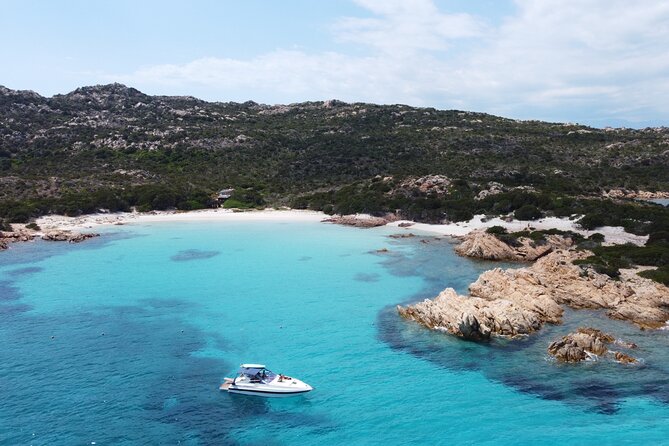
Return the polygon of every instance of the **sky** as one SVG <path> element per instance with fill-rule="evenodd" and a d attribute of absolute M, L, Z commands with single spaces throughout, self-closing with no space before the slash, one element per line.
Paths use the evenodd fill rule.
<path fill-rule="evenodd" d="M 149 94 L 190 95 L 211 101 L 253 101 L 270 104 L 336 99 L 350 102 L 399 103 L 417 106 L 484 112 L 510 118 L 582 123 L 595 126 L 669 126 L 669 0 L 395 0 L 113 0 L 0 0 L 0 84 L 9 88 L 34 90 L 45 96 L 66 93 L 80 86 L 120 82 Z"/>

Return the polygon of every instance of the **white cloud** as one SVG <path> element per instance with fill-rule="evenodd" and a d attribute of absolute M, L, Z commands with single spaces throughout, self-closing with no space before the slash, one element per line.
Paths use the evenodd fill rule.
<path fill-rule="evenodd" d="M 466 14 L 442 13 L 431 0 L 354 0 L 372 14 L 371 18 L 348 17 L 337 20 L 333 26 L 336 41 L 360 45 L 363 56 L 337 52 L 310 53 L 293 50 L 277 50 L 249 59 L 206 58 L 179 65 L 161 65 L 142 68 L 128 75 L 112 77 L 151 91 L 159 84 L 186 94 L 190 90 L 209 92 L 208 97 L 224 100 L 256 100 L 264 102 L 292 102 L 336 97 L 348 101 L 396 102 L 486 111 L 516 117 L 562 120 L 639 119 L 669 120 L 669 3 L 646 0 L 631 2 L 620 0 L 515 0 L 516 12 L 494 27 L 482 19 Z"/>
<path fill-rule="evenodd" d="M 415 0 L 410 2 L 401 0 L 355 0 L 358 4 L 377 14 L 377 18 L 359 18 L 349 17 L 341 19 L 335 24 L 335 30 L 340 41 L 357 43 L 373 47 L 389 55 L 405 55 L 421 50 L 446 50 L 451 40 L 456 39 L 478 37 L 482 36 L 485 28 L 481 20 L 466 14 L 442 14 L 431 0 Z"/>

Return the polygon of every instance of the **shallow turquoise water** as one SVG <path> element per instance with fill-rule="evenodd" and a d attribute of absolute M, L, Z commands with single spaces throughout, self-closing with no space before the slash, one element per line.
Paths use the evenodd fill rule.
<path fill-rule="evenodd" d="M 448 242 L 430 238 L 388 239 L 389 229 L 362 230 L 311 223 L 208 223 L 129 225 L 81 245 L 39 243 L 18 245 L 0 257 L 0 390 L 0 444 L 245 444 L 502 444 L 665 443 L 669 430 L 666 369 L 667 332 L 643 333 L 622 323 L 604 322 L 598 314 L 575 312 L 566 324 L 518 343 L 472 344 L 428 331 L 398 318 L 393 305 L 432 296 L 447 285 L 462 291 L 488 264 L 455 257 Z M 646 364 L 633 370 L 612 363 L 563 368 L 544 359 L 545 346 L 553 338 L 591 317 L 640 344 Z M 216 388 L 242 362 L 263 362 L 274 370 L 299 377 L 317 388 L 307 396 L 282 400 L 229 395 Z M 386 246 L 388 253 L 374 252 Z"/>

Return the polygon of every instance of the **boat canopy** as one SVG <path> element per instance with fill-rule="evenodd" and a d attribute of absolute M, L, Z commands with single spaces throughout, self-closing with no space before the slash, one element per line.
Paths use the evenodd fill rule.
<path fill-rule="evenodd" d="M 249 368 L 262 369 L 266 368 L 266 366 L 261 364 L 241 364 L 240 368 Z"/>

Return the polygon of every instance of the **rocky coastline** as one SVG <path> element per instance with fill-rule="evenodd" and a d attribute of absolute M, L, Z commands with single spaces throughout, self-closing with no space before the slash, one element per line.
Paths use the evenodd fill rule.
<path fill-rule="evenodd" d="M 591 253 L 587 251 L 559 249 L 541 258 L 529 267 L 503 270 L 498 268 L 484 272 L 469 288 L 469 296 L 461 296 L 449 287 L 436 297 L 412 305 L 396 307 L 400 315 L 433 329 L 441 330 L 467 339 L 484 340 L 494 336 L 515 336 L 529 334 L 542 328 L 545 323 L 558 324 L 562 322 L 563 306 L 578 309 L 604 309 L 611 318 L 632 322 L 642 329 L 661 328 L 669 318 L 669 287 L 637 275 L 634 269 L 622 270 L 618 281 L 587 266 L 574 265 L 572 261 L 588 257 Z"/>
<path fill-rule="evenodd" d="M 74 243 L 78 243 L 100 235 L 96 233 L 83 233 L 76 231 L 56 229 L 45 231 L 44 232 L 16 225 L 11 231 L 0 231 L 0 250 L 4 250 L 9 248 L 11 243 L 32 241 L 37 239 L 41 239 L 47 241 L 53 241 Z"/>

